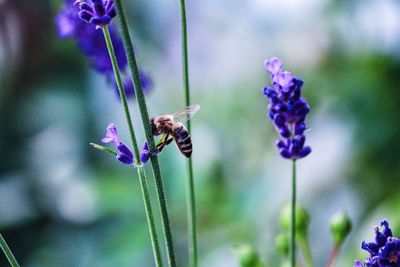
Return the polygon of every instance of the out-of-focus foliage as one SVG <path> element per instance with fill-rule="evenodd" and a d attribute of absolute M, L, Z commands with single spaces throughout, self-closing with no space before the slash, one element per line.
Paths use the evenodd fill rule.
<path fill-rule="evenodd" d="M 239 243 L 248 243 L 257 248 L 262 261 L 273 267 L 283 262 L 273 243 L 279 231 L 279 212 L 289 197 L 290 163 L 280 158 L 273 145 L 277 135 L 267 117 L 266 101 L 260 89 L 269 81 L 262 64 L 265 59 L 278 55 L 285 63 L 286 68 L 305 80 L 303 91 L 312 109 L 308 123 L 310 129 L 307 142 L 314 149 L 308 158 L 298 161 L 299 202 L 310 212 L 310 241 L 316 266 L 324 266 L 332 246 L 329 230 L 329 218 L 339 210 L 346 210 L 354 223 L 352 232 L 344 244 L 337 266 L 351 266 L 354 259 L 365 257 L 359 245 L 371 232 L 371 225 L 385 217 L 391 222 L 395 235 L 399 235 L 399 198 L 396 190 L 399 186 L 400 164 L 399 83 L 400 4 L 396 0 L 368 1 L 300 1 L 224 0 L 188 2 L 190 69 L 193 101 L 202 107 L 193 119 L 193 155 L 197 195 L 200 266 L 240 266 L 232 246 Z M 154 266 L 138 180 L 134 171 L 121 165 L 113 158 L 91 148 L 88 142 L 99 142 L 109 121 L 116 123 L 123 139 L 129 139 L 119 102 L 112 89 L 102 77 L 88 68 L 88 64 L 73 42 L 56 40 L 53 18 L 61 1 L 5 1 L 0 1 L 0 84 L 0 152 L 0 229 L 23 266 L 35 267 L 92 266 Z M 151 115 L 174 112 L 183 106 L 180 48 L 179 3 L 168 1 L 126 1 L 141 68 L 152 76 L 155 87 L 147 97 Z M 165 182 L 173 232 L 180 266 L 186 266 L 186 215 L 185 198 L 186 163 L 175 146 L 168 146 L 160 156 Z M 145 141 L 136 106 L 132 100 L 133 119 L 141 142 Z M 0 255 L 0 266 L 7 266 L 5 258 Z M 155 191 L 151 190 L 155 208 Z"/>

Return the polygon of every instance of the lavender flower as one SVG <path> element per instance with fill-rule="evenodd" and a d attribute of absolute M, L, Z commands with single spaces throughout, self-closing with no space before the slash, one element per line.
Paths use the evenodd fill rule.
<path fill-rule="evenodd" d="M 151 154 L 149 149 L 147 141 L 145 141 L 142 148 L 140 155 L 140 158 L 142 163 L 146 163 L 149 159 Z"/>
<path fill-rule="evenodd" d="M 80 9 L 78 5 L 74 5 L 74 0 L 65 0 L 63 8 L 57 15 L 55 20 L 58 37 L 62 39 L 73 38 L 83 53 L 89 60 L 91 67 L 104 75 L 109 83 L 114 84 L 113 88 L 117 96 L 119 96 L 118 90 L 116 85 L 111 62 L 102 31 L 97 29 L 90 24 L 80 19 L 79 15 Z M 121 38 L 116 29 L 113 25 L 108 25 L 119 68 L 123 74 L 122 76 L 127 97 L 134 96 L 134 88 L 128 66 L 127 59 Z M 152 85 L 151 79 L 148 75 L 141 71 L 142 85 L 144 91 L 147 92 L 151 89 Z M 80 5 L 88 3 L 85 2 L 81 2 Z"/>
<path fill-rule="evenodd" d="M 90 5 L 84 0 L 78 0 L 74 3 L 79 3 L 79 10 L 80 8 L 79 16 L 84 22 L 90 23 L 97 26 L 97 27 L 101 27 L 110 23 L 112 18 L 116 17 L 116 12 L 115 7 L 112 0 L 91 0 L 92 4 Z"/>
<path fill-rule="evenodd" d="M 355 261 L 354 267 L 396 267 L 400 266 L 400 239 L 393 236 L 392 232 L 387 221 L 385 219 L 380 223 L 383 228 L 381 232 L 378 226 L 374 226 L 375 236 L 375 241 L 368 243 L 364 241 L 362 242 L 361 247 L 363 249 L 370 253 L 370 254 L 363 262 Z"/>
<path fill-rule="evenodd" d="M 158 149 L 157 148 L 151 151 L 150 150 L 148 146 L 148 142 L 146 141 L 145 141 L 142 148 L 140 155 L 141 161 L 143 164 L 147 163 L 150 158 L 150 156 L 154 156 L 160 153 L 161 151 Z"/>
<path fill-rule="evenodd" d="M 275 57 L 265 62 L 265 68 L 267 72 L 271 74 L 272 81 L 273 85 L 264 87 L 264 95 L 269 99 L 270 103 L 268 107 L 269 111 L 269 117 L 274 123 L 277 130 L 281 137 L 276 144 L 281 156 L 287 159 L 298 159 L 306 157 L 311 151 L 311 147 L 305 146 L 305 137 L 304 133 L 306 129 L 305 119 L 310 110 L 310 108 L 305 99 L 301 97 L 301 89 L 304 82 L 293 75 L 289 72 L 284 70 L 282 61 Z"/>
<path fill-rule="evenodd" d="M 117 148 L 118 152 L 116 159 L 121 162 L 125 164 L 130 165 L 134 163 L 133 154 L 131 150 L 123 143 L 121 142 L 119 138 L 117 129 L 115 125 L 116 124 L 110 123 L 107 128 L 106 135 L 105 137 L 100 140 L 104 143 L 108 143 L 113 142 Z"/>

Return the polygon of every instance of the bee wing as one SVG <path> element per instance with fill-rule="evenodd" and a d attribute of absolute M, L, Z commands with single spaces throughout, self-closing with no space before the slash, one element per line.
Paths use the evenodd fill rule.
<path fill-rule="evenodd" d="M 200 108 L 200 105 L 196 104 L 192 104 L 192 105 L 186 107 L 178 111 L 173 114 L 172 115 L 175 122 L 183 122 L 191 119 L 194 115 Z"/>

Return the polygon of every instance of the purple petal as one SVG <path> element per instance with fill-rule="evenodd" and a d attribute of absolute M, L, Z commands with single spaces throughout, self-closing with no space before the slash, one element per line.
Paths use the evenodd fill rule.
<path fill-rule="evenodd" d="M 102 19 L 101 19 L 97 17 L 92 17 L 89 22 L 92 24 L 97 25 L 99 26 L 103 24 L 103 23 Z"/>
<path fill-rule="evenodd" d="M 85 10 L 92 14 L 93 15 L 94 15 L 92 11 L 93 10 L 92 8 L 88 3 L 84 2 L 80 2 L 79 7 L 81 10 Z"/>
<path fill-rule="evenodd" d="M 114 18 L 116 15 L 116 10 L 114 6 L 114 4 L 108 11 L 107 13 L 110 18 Z"/>
<path fill-rule="evenodd" d="M 295 78 L 290 72 L 286 71 L 280 71 L 274 75 L 273 82 L 279 85 L 280 86 L 282 91 L 284 92 L 288 92 L 290 88 L 294 83 L 294 80 Z"/>
<path fill-rule="evenodd" d="M 299 154 L 299 158 L 303 158 L 310 154 L 312 150 L 311 151 L 311 147 L 307 146 L 303 148 L 299 151 L 298 156 Z"/>
<path fill-rule="evenodd" d="M 100 140 L 104 143 L 114 142 L 116 146 L 119 146 L 121 143 L 119 139 L 117 129 L 114 123 L 110 123 L 107 128 L 106 132 L 106 136 Z"/>
<path fill-rule="evenodd" d="M 79 17 L 86 22 L 91 23 L 91 21 L 93 18 L 93 14 L 92 14 L 85 10 L 83 10 L 79 12 Z"/>
<path fill-rule="evenodd" d="M 150 156 L 150 152 L 148 148 L 148 144 L 147 141 L 145 141 L 140 154 L 141 161 L 142 163 L 146 163 L 149 160 Z"/>
<path fill-rule="evenodd" d="M 105 14 L 104 3 L 103 5 L 102 1 L 95 1 L 97 2 L 93 4 L 93 8 L 98 16 L 104 16 Z"/>
<path fill-rule="evenodd" d="M 283 148 L 279 150 L 280 155 L 284 158 L 287 159 L 291 159 L 292 157 L 292 156 L 286 148 Z"/>
<path fill-rule="evenodd" d="M 101 17 L 102 25 L 108 24 L 109 23 L 111 19 L 110 16 L 106 15 L 105 15 Z"/>
<path fill-rule="evenodd" d="M 304 122 L 299 122 L 301 123 L 296 123 L 294 129 L 295 136 L 296 135 L 302 135 L 304 132 L 306 128 L 306 126 Z"/>
<path fill-rule="evenodd" d="M 120 143 L 117 148 L 119 152 L 118 156 L 117 154 L 117 159 L 122 162 L 126 164 L 132 164 L 133 162 L 133 154 L 131 150 L 123 143 Z"/>
<path fill-rule="evenodd" d="M 113 5 L 113 1 L 111 0 L 110 1 L 106 0 L 104 2 L 105 9 L 108 10 L 109 10 L 112 5 Z"/>
<path fill-rule="evenodd" d="M 133 164 L 133 159 L 129 157 L 124 154 L 118 154 L 116 157 L 117 160 L 125 164 L 129 165 Z"/>
<path fill-rule="evenodd" d="M 361 247 L 362 249 L 367 251 L 368 252 L 372 255 L 377 255 L 379 250 L 379 246 L 375 243 L 368 243 L 364 241 L 363 241 L 361 245 Z"/>
<path fill-rule="evenodd" d="M 274 117 L 274 122 L 277 127 L 280 128 L 284 127 L 286 122 L 285 116 L 281 114 L 277 113 L 276 114 Z"/>
<path fill-rule="evenodd" d="M 285 138 L 289 138 L 290 136 L 290 131 L 286 125 L 283 126 L 278 129 L 280 130 L 278 130 L 280 135 Z"/>
<path fill-rule="evenodd" d="M 388 223 L 387 220 L 382 220 L 381 222 L 381 226 L 383 226 L 383 234 L 387 237 L 392 237 L 393 235 Z"/>
<path fill-rule="evenodd" d="M 287 147 L 286 143 L 282 140 L 278 140 L 276 143 L 276 146 L 278 149 L 287 148 Z"/>
<path fill-rule="evenodd" d="M 282 61 L 278 58 L 276 57 L 274 57 L 269 60 L 267 60 L 264 62 L 264 66 L 267 72 L 268 72 L 273 75 L 278 72 L 282 70 L 283 70 L 283 65 Z"/>

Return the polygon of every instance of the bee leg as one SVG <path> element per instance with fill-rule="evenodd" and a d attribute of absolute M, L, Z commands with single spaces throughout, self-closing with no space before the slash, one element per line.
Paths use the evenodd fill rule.
<path fill-rule="evenodd" d="M 168 145 L 174 140 L 174 139 L 172 137 L 165 142 L 167 146 Z"/>
<path fill-rule="evenodd" d="M 158 144 L 157 143 L 156 150 L 158 150 L 158 153 L 160 153 L 166 145 L 170 144 L 173 139 L 172 137 L 170 138 L 169 139 L 169 134 L 166 134 L 166 135 L 163 142 Z"/>

